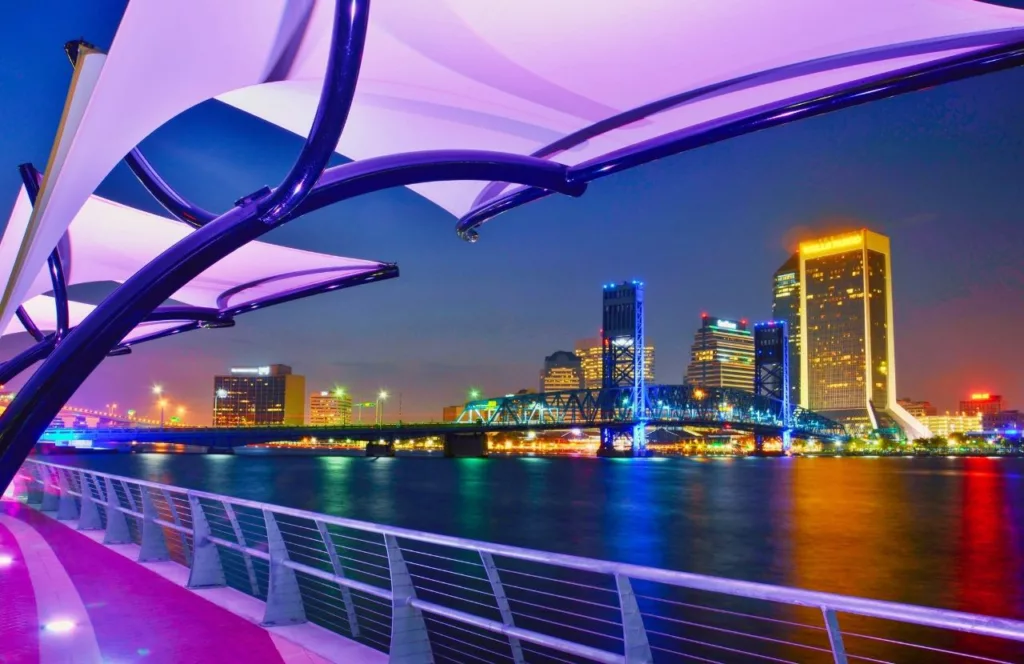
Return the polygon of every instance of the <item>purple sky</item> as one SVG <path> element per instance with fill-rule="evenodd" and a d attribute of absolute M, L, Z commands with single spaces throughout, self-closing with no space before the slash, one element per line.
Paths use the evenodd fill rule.
<path fill-rule="evenodd" d="M 544 356 L 597 332 L 600 321 L 601 283 L 642 277 L 647 285 L 648 336 L 657 344 L 657 382 L 680 383 L 700 312 L 754 320 L 769 317 L 771 276 L 801 237 L 863 225 L 892 237 L 896 317 L 897 375 L 900 396 L 931 400 L 945 410 L 970 391 L 1002 392 L 1012 406 L 1023 407 L 1024 245 L 1024 70 L 1015 70 L 880 102 L 715 145 L 600 181 L 582 199 L 551 198 L 506 215 L 484 228 L 480 242 L 471 246 L 455 238 L 453 218 L 405 189 L 385 192 L 335 206 L 272 233 L 268 239 L 284 245 L 398 262 L 403 275 L 397 280 L 319 297 L 246 316 L 234 329 L 197 332 L 139 347 L 130 357 L 108 359 L 75 397 L 74 403 L 99 407 L 111 402 L 154 413 L 149 387 L 159 381 L 173 404 L 185 404 L 195 422 L 210 420 L 213 375 L 236 365 L 287 363 L 306 376 L 309 390 L 341 384 L 363 399 L 385 386 L 395 397 L 386 414 L 397 417 L 397 394 L 402 393 L 403 419 L 438 418 L 443 405 L 461 402 L 471 386 L 496 395 L 535 385 Z M 0 206 L 9 210 L 18 186 L 17 163 L 45 164 L 71 72 L 61 46 L 80 35 L 102 47 L 108 46 L 124 6 L 124 1 L 68 2 L 46 2 L 46 10 L 16 2 L 0 26 L 7 48 L 0 74 L 0 175 Z M 208 209 L 223 210 L 239 196 L 280 179 L 300 145 L 299 139 L 212 101 L 188 112 L 145 141 L 146 154 L 176 187 Z M 98 193 L 156 212 L 160 210 L 121 166 Z M 26 346 L 25 334 L 0 342 L 4 354 Z M 83 288 L 97 298 L 104 288 Z"/>

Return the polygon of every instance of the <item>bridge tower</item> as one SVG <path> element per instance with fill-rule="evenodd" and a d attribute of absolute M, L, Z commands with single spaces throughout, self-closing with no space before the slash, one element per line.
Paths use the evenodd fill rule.
<path fill-rule="evenodd" d="M 647 397 L 645 379 L 644 282 L 635 281 L 604 285 L 603 294 L 602 359 L 602 391 L 600 399 L 603 420 L 607 422 L 622 419 L 624 424 L 602 426 L 599 456 L 645 456 L 647 452 L 646 443 Z"/>
<path fill-rule="evenodd" d="M 780 403 L 782 418 L 784 426 L 783 435 L 783 446 L 785 451 L 789 451 L 792 422 L 788 328 L 785 320 L 773 321 L 755 324 L 754 334 L 755 354 L 755 373 L 754 392 L 756 396 L 766 397 Z"/>

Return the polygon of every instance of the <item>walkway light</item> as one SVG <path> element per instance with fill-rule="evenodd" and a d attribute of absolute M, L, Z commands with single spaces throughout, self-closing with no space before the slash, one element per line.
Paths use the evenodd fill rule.
<path fill-rule="evenodd" d="M 73 630 L 75 626 L 74 621 L 66 619 L 58 619 L 46 623 L 44 626 L 45 631 L 56 633 L 67 633 Z"/>

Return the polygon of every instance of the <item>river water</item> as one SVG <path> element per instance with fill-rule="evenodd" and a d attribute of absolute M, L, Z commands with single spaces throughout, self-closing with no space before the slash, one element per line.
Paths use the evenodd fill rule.
<path fill-rule="evenodd" d="M 448 460 L 433 458 L 264 457 L 140 454 L 62 457 L 59 461 L 103 471 L 353 518 L 488 541 L 700 573 L 1024 619 L 1024 458 L 882 458 L 708 459 L 680 458 L 629 460 L 510 458 Z"/>

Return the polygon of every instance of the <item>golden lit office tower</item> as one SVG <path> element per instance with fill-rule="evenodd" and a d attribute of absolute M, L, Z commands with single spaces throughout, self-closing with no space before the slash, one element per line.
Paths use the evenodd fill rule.
<path fill-rule="evenodd" d="M 342 390 L 337 388 L 331 391 L 323 391 L 311 393 L 309 404 L 309 425 L 314 426 L 347 425 L 351 423 L 352 402 L 351 397 Z"/>
<path fill-rule="evenodd" d="M 305 377 L 292 374 L 291 367 L 279 364 L 255 367 L 233 367 L 228 375 L 214 376 L 214 426 L 255 426 L 281 424 L 292 425 L 303 425 L 305 420 Z"/>
<path fill-rule="evenodd" d="M 864 229 L 858 231 L 802 242 L 800 246 L 801 342 L 801 405 L 842 422 L 855 431 L 898 427 L 911 439 L 930 436 L 929 430 L 897 403 L 894 352 L 892 278 L 889 237 Z"/>
<path fill-rule="evenodd" d="M 573 353 L 566 351 L 557 351 L 544 359 L 544 366 L 540 375 L 540 389 L 541 393 L 577 390 L 583 386 L 583 372 L 581 359 Z"/>
<path fill-rule="evenodd" d="M 704 388 L 733 388 L 750 392 L 754 391 L 755 357 L 754 340 L 746 320 L 723 319 L 702 314 L 702 324 L 695 334 L 690 361 L 686 370 L 685 383 Z"/>
<path fill-rule="evenodd" d="M 602 341 L 600 337 L 578 340 L 575 345 L 575 355 L 580 358 L 583 377 L 583 388 L 588 389 L 598 389 L 602 387 L 603 375 L 603 358 Z M 644 379 L 647 384 L 653 384 L 655 377 L 654 369 L 655 355 L 654 343 L 648 337 L 645 341 L 644 368 Z"/>

